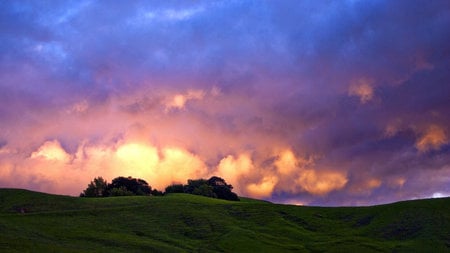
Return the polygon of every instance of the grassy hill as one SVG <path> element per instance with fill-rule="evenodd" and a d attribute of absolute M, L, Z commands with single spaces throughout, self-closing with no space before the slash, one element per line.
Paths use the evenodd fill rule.
<path fill-rule="evenodd" d="M 239 203 L 184 194 L 172 194 L 162 197 L 79 198 L 47 194 L 15 189 L 0 189 L 0 252 L 432 252 L 450 252 L 450 198 L 440 199 L 408 201 L 385 205 L 369 207 L 341 207 L 337 208 L 307 207 L 274 204 L 262 201 L 243 199 Z"/>

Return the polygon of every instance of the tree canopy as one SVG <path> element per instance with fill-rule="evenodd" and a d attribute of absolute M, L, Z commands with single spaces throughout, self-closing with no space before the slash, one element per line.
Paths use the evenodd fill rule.
<path fill-rule="evenodd" d="M 107 195 L 107 191 L 108 185 L 107 181 L 105 180 L 101 177 L 96 177 L 98 178 L 95 178 L 89 183 L 87 188 L 80 194 L 80 196 L 85 197 L 102 197 Z"/>
<path fill-rule="evenodd" d="M 232 191 L 233 187 L 220 177 L 214 176 L 208 179 L 188 179 L 187 184 L 186 185 L 180 184 L 174 184 L 167 186 L 164 193 L 152 188 L 145 180 L 137 178 L 120 176 L 114 179 L 109 183 L 101 177 L 94 178 L 88 185 L 88 187 L 79 195 L 82 197 L 100 197 L 121 196 L 144 195 L 162 196 L 166 193 L 185 193 L 215 198 L 235 201 L 239 201 L 238 195 Z"/>
<path fill-rule="evenodd" d="M 187 193 L 196 195 L 200 195 L 209 197 L 223 199 L 227 200 L 240 201 L 236 193 L 232 192 L 233 187 L 229 184 L 227 184 L 225 180 L 216 176 L 214 176 L 207 180 L 205 179 L 195 179 L 197 180 L 190 179 L 187 181 L 187 185 L 178 184 L 174 184 L 166 187 L 166 193 Z"/>
<path fill-rule="evenodd" d="M 150 195 L 152 189 L 149 185 L 145 180 L 136 178 L 128 177 L 118 177 L 114 179 L 113 178 L 112 182 L 108 186 L 108 191 L 111 191 L 110 192 L 114 189 L 120 189 L 125 192 L 130 192 L 132 196 L 133 195 Z"/>
<path fill-rule="evenodd" d="M 153 191 L 151 187 L 145 180 L 131 177 L 118 177 L 114 179 L 109 183 L 101 177 L 98 177 L 93 179 L 88 185 L 88 187 L 79 195 L 82 197 L 97 197 L 120 196 L 143 195 L 160 195 L 160 192 L 155 189 Z"/>

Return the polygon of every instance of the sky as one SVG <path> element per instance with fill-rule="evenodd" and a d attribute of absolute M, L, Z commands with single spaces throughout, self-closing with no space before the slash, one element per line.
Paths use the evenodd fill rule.
<path fill-rule="evenodd" d="M 379 204 L 410 199 L 450 196 L 450 2 L 446 0 L 424 1 L 391 0 L 287 1 L 0 1 L 0 187 L 22 188 L 44 192 L 77 196 L 94 177 L 101 176 L 109 181 L 118 176 L 130 176 L 144 179 L 153 187 L 161 190 L 173 183 L 186 183 L 187 179 L 206 178 L 215 175 L 225 178 L 239 195 L 290 204 L 330 206 Z"/>

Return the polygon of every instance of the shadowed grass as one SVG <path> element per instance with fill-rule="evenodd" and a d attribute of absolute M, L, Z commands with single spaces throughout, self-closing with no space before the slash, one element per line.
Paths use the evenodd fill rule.
<path fill-rule="evenodd" d="M 141 196 L 105 198 L 79 198 L 47 194 L 15 189 L 0 189 L 0 252 L 7 252 L 421 252 L 425 251 L 442 252 L 450 251 L 450 198 L 441 199 L 410 201 L 371 207 L 342 207 L 338 208 L 304 207 L 272 204 L 267 202 L 243 198 L 239 203 L 185 194 L 171 194 L 164 197 L 147 197 Z"/>

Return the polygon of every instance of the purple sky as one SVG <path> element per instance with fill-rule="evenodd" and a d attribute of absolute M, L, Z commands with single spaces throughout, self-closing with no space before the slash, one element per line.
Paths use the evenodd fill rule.
<path fill-rule="evenodd" d="M 0 1 L 0 187 L 16 187 L 61 194 L 78 195 L 95 176 L 102 176 L 109 180 L 121 175 L 144 178 L 154 187 L 162 190 L 170 183 L 184 182 L 189 178 L 221 176 L 234 186 L 237 194 L 284 203 L 319 205 L 368 205 L 410 199 L 450 195 L 450 1 L 424 1 L 150 1 Z"/>

